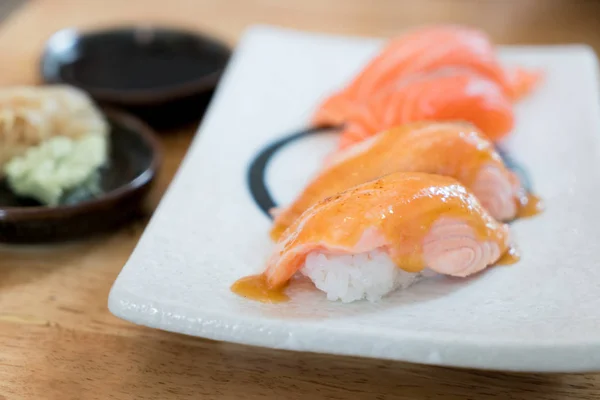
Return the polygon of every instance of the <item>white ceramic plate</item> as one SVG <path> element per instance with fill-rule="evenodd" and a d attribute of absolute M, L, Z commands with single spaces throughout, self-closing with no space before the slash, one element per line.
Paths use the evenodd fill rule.
<path fill-rule="evenodd" d="M 115 315 L 139 324 L 207 338 L 282 349 L 373 357 L 452 366 L 525 371 L 579 371 L 600 369 L 600 126 L 596 61 L 592 51 L 583 46 L 502 48 L 503 62 L 545 68 L 547 75 L 544 85 L 531 97 L 517 105 L 518 124 L 506 147 L 529 175 L 535 191 L 546 200 L 547 211 L 539 217 L 514 223 L 512 228 L 523 253 L 522 261 L 515 266 L 493 268 L 474 278 L 465 280 L 446 278 L 427 280 L 374 304 L 363 302 L 348 304 L 329 302 L 322 293 L 306 284 L 292 285 L 290 302 L 270 305 L 246 300 L 231 293 L 228 286 L 239 277 L 261 270 L 272 245 L 267 235 L 270 222 L 253 201 L 247 186 L 248 165 L 263 147 L 305 126 L 318 100 L 351 78 L 377 50 L 381 41 L 316 35 L 258 26 L 244 35 L 196 138 L 176 178 L 110 293 L 109 308 Z M 275 155 L 266 172 L 267 182 L 277 202 L 287 202 L 299 191 L 334 143 L 330 134 L 295 141 Z"/>

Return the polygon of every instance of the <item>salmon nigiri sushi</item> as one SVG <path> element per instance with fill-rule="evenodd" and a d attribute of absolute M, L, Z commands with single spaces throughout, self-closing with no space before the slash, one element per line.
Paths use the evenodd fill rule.
<path fill-rule="evenodd" d="M 415 74 L 429 73 L 447 67 L 467 69 L 490 80 L 499 86 L 506 96 L 514 100 L 524 96 L 532 90 L 541 78 L 540 71 L 529 71 L 523 68 L 505 69 L 498 63 L 493 46 L 485 33 L 471 28 L 449 25 L 442 25 L 417 29 L 401 37 L 391 40 L 384 48 L 361 72 L 346 88 L 330 97 L 320 105 L 312 121 L 317 125 L 338 125 L 346 122 L 349 110 L 366 99 L 382 90 L 395 85 Z"/>
<path fill-rule="evenodd" d="M 268 287 L 274 290 L 283 286 L 298 272 L 308 276 L 318 288 L 327 293 L 328 299 L 348 302 L 365 298 L 374 302 L 401 284 L 409 284 L 427 270 L 446 275 L 464 277 L 477 273 L 495 262 L 510 250 L 509 231 L 507 226 L 494 220 L 481 205 L 475 196 L 453 178 L 429 174 L 400 172 L 362 184 L 323 200 L 306 210 L 283 234 L 268 262 L 264 275 Z"/>
<path fill-rule="evenodd" d="M 467 70 L 454 69 L 421 76 L 381 92 L 353 108 L 349 115 L 347 124 L 340 138 L 340 148 L 345 148 L 363 140 L 383 130 L 407 123 L 419 121 L 445 121 L 458 120 L 471 122 L 475 125 L 492 140 L 498 141 L 510 132 L 514 124 L 514 116 L 511 103 L 496 83 Z"/>
<path fill-rule="evenodd" d="M 472 125 L 465 123 L 433 123 L 423 122 L 410 124 L 379 133 L 361 144 L 339 153 L 331 160 L 329 165 L 312 180 L 291 205 L 276 212 L 271 235 L 275 240 L 307 209 L 318 201 L 355 186 L 394 172 L 423 172 L 450 176 L 455 178 L 472 191 L 487 211 L 497 220 L 509 220 L 515 217 L 520 207 L 527 202 L 526 192 L 521 185 L 517 176 L 507 168 L 491 142 Z"/>

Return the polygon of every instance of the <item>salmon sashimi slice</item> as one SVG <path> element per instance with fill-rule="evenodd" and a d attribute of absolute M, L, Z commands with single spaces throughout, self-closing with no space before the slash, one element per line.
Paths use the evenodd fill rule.
<path fill-rule="evenodd" d="M 432 72 L 441 68 L 456 67 L 470 70 L 485 77 L 498 85 L 508 98 L 516 100 L 530 92 L 541 77 L 540 71 L 530 72 L 524 69 L 512 70 L 505 70 L 498 61 L 491 41 L 485 33 L 471 28 L 449 25 L 442 25 L 417 29 L 388 43 L 384 48 L 359 74 L 346 88 L 325 100 L 317 110 L 313 118 L 314 125 L 340 125 L 347 120 L 348 112 L 355 104 L 359 104 L 373 95 L 415 74 Z M 526 76 L 536 78 L 523 80 Z M 522 78 L 515 79 L 516 75 Z"/>
<path fill-rule="evenodd" d="M 520 98 L 524 97 L 533 91 L 539 84 L 542 80 L 544 75 L 540 70 L 528 70 L 521 67 L 518 67 L 506 70 L 507 78 L 509 81 L 512 88 L 513 97 Z"/>
<path fill-rule="evenodd" d="M 414 274 L 428 268 L 440 274 L 464 277 L 482 270 L 495 262 L 510 249 L 509 227 L 493 219 L 470 192 L 455 179 L 438 175 L 399 172 L 359 185 L 318 202 L 307 210 L 284 232 L 267 264 L 264 274 L 269 287 L 276 288 L 285 285 L 291 277 L 303 267 L 307 256 L 311 253 L 342 255 L 354 255 L 382 249 L 398 267 Z"/>
<path fill-rule="evenodd" d="M 353 108 L 340 138 L 340 148 L 342 149 L 355 144 L 383 130 L 407 123 L 421 121 L 466 121 L 474 124 L 493 141 L 498 141 L 507 135 L 514 126 L 514 115 L 511 102 L 494 82 L 467 70 L 457 69 L 448 69 L 432 74 L 425 75 L 388 89 L 370 98 L 360 105 Z"/>
<path fill-rule="evenodd" d="M 471 190 L 491 215 L 498 220 L 509 220 L 515 217 L 521 204 L 526 204 L 526 193 L 515 174 L 507 168 L 491 142 L 472 125 L 464 123 L 435 123 L 424 122 L 405 125 L 377 134 L 370 139 L 339 153 L 331 160 L 329 165 L 310 182 L 292 204 L 285 208 L 278 210 L 270 236 L 275 240 L 307 209 L 318 201 L 355 186 L 395 172 L 422 172 L 450 176 L 456 179 Z"/>

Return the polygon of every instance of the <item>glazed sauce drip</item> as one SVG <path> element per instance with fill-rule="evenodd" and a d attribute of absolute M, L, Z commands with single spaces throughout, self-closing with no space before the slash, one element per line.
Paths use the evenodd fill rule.
<path fill-rule="evenodd" d="M 537 196 L 533 194 L 529 193 L 520 201 L 519 208 L 517 214 L 517 218 L 525 218 L 532 217 L 536 215 L 541 213 L 544 209 L 544 205 L 542 200 Z"/>
<path fill-rule="evenodd" d="M 510 247 L 496 262 L 494 265 L 511 265 L 516 263 L 521 260 L 520 259 L 520 254 L 516 248 L 512 247 Z"/>
<path fill-rule="evenodd" d="M 335 155 L 328 166 L 309 184 L 290 206 L 286 208 L 276 217 L 271 234 L 272 240 L 278 240 L 286 229 L 309 207 L 324 199 L 356 186 L 395 172 L 421 172 L 449 176 L 455 178 L 467 187 L 472 185 L 483 165 L 490 163 L 502 163 L 493 146 L 486 137 L 469 124 L 451 122 L 445 123 L 419 122 L 384 131 L 372 143 L 364 142 L 351 149 Z"/>
<path fill-rule="evenodd" d="M 284 292 L 285 286 L 274 289 L 269 287 L 266 276 L 261 274 L 244 277 L 233 283 L 231 287 L 232 292 L 240 296 L 256 301 L 267 303 L 278 303 L 288 301 L 289 297 Z"/>

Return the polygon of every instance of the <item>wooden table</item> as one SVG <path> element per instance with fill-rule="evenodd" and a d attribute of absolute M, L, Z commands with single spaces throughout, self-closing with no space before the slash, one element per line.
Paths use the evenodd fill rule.
<path fill-rule="evenodd" d="M 147 221 L 139 221 L 112 235 L 80 243 L 49 247 L 0 247 L 0 399 L 302 399 L 310 397 L 340 399 L 600 399 L 600 375 L 538 375 L 457 370 L 393 362 L 276 351 L 191 338 L 135 326 L 109 315 L 106 304 L 109 288 L 137 241 Z M 445 22 L 468 23 L 487 30 L 500 43 L 550 43 L 585 42 L 600 49 L 600 28 L 596 22 L 600 12 L 600 1 L 550 0 L 433 0 L 429 1 L 373 0 L 237 0 L 36 0 L 19 10 L 0 29 L 0 84 L 29 84 L 37 81 L 37 59 L 45 39 L 54 31 L 65 26 L 92 26 L 134 21 L 162 22 L 208 31 L 233 45 L 247 25 L 258 22 L 326 32 L 389 36 L 408 26 L 422 23 Z M 154 207 L 176 170 L 194 131 L 194 127 L 163 135 L 167 156 L 150 207 Z"/>

